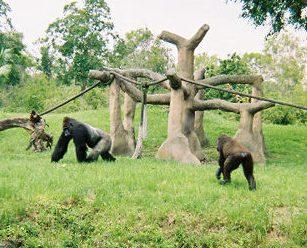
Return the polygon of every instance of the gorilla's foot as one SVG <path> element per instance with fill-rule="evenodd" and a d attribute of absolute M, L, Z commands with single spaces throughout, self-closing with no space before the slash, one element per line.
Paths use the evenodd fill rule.
<path fill-rule="evenodd" d="M 220 180 L 220 184 L 223 185 L 229 184 L 230 182 L 230 180 L 226 180 L 222 179 L 224 180 Z"/>
<path fill-rule="evenodd" d="M 112 156 L 109 152 L 105 152 L 101 154 L 102 159 L 106 161 L 113 162 L 117 159 L 116 158 Z"/>

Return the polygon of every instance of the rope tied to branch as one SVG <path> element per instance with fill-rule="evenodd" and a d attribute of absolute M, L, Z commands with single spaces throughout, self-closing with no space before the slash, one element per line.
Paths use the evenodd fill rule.
<path fill-rule="evenodd" d="M 42 116 L 54 111 L 55 110 L 65 105 L 83 95 L 89 91 L 95 88 L 100 84 L 101 84 L 101 81 L 99 81 L 86 89 L 82 91 L 76 95 L 57 105 L 39 114 L 39 116 Z M 107 82 L 106 84 L 110 84 L 113 80 L 113 75 Z"/>
<path fill-rule="evenodd" d="M 132 154 L 132 158 L 136 159 L 140 157 L 141 153 L 142 146 L 143 142 L 143 139 L 147 137 L 147 111 L 146 107 L 147 103 L 147 96 L 149 85 L 145 83 L 146 84 L 142 84 L 142 98 L 141 113 L 141 117 L 139 126 L 138 137 L 136 146 L 133 156 Z"/>
<path fill-rule="evenodd" d="M 195 85 L 200 86 L 203 88 L 208 88 L 212 89 L 229 93 L 246 97 L 252 98 L 263 101 L 270 102 L 275 104 L 287 106 L 296 108 L 301 109 L 306 111 L 307 109 L 307 107 L 295 104 L 284 102 L 266 98 L 264 97 L 256 96 L 249 94 L 238 92 L 233 90 L 229 90 L 214 86 L 207 84 L 202 83 L 188 79 L 181 77 L 179 77 L 181 80 Z"/>

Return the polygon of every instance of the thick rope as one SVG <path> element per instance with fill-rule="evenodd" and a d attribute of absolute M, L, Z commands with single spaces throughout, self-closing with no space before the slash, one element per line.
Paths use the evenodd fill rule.
<path fill-rule="evenodd" d="M 143 140 L 147 135 L 147 119 L 146 106 L 147 98 L 148 86 L 146 83 L 142 88 L 143 94 L 141 110 L 141 118 L 139 126 L 138 137 L 136 146 L 133 156 L 132 154 L 132 158 L 136 159 L 140 157 L 142 148 Z"/>
<path fill-rule="evenodd" d="M 246 97 L 253 98 L 258 100 L 265 101 L 280 105 L 288 106 L 304 110 L 307 110 L 307 107 L 290 103 L 279 101 L 258 96 L 254 96 L 250 94 L 242 93 L 236 91 L 224 89 L 214 86 L 197 82 L 192 80 L 181 77 L 179 77 L 181 80 L 195 85 L 201 86 L 204 88 L 210 88 L 216 90 L 234 94 Z"/>
<path fill-rule="evenodd" d="M 115 76 L 119 77 L 121 79 L 131 83 L 135 85 L 143 86 L 144 85 L 143 83 L 139 83 L 136 81 L 124 76 L 121 74 L 117 72 L 116 72 L 113 70 L 106 68 L 102 68 L 105 70 L 109 72 Z M 155 85 L 160 84 L 163 82 L 168 80 L 167 77 L 163 77 L 162 79 L 154 81 L 151 82 L 146 84 L 148 87 L 151 86 Z"/>
<path fill-rule="evenodd" d="M 93 89 L 98 86 L 101 82 L 100 80 L 99 82 L 98 82 L 94 84 L 90 87 L 84 90 L 78 94 L 61 103 L 61 104 L 56 105 L 56 106 L 51 108 L 51 109 L 44 111 L 44 112 L 39 114 L 39 116 L 42 116 L 47 114 L 65 105 L 74 100 L 83 95 L 89 91 Z M 112 79 L 113 81 L 113 78 L 110 78 L 108 82 L 107 83 L 107 84 L 111 82 Z"/>

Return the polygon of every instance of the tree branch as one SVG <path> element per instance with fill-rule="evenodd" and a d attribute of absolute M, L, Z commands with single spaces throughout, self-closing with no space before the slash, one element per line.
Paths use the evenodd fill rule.
<path fill-rule="evenodd" d="M 258 75 L 220 75 L 209 78 L 205 78 L 207 79 L 197 81 L 197 82 L 207 84 L 214 86 L 216 86 L 224 84 L 236 84 L 234 83 L 241 84 L 248 84 L 252 85 L 263 81 L 263 80 L 262 76 Z"/>
<path fill-rule="evenodd" d="M 18 128 L 16 127 L 22 128 L 28 131 L 34 131 L 34 127 L 30 121 L 29 118 L 21 118 L 17 117 L 19 118 L 13 118 L 7 119 L 0 121 L 0 131 L 3 131 L 7 129 L 14 128 Z"/>
<path fill-rule="evenodd" d="M 196 33 L 188 42 L 188 48 L 194 50 L 199 44 L 201 42 L 208 31 L 209 30 L 209 26 L 206 24 L 204 24 Z"/>
<path fill-rule="evenodd" d="M 174 44 L 178 47 L 184 47 L 187 42 L 188 41 L 184 38 L 178 35 L 167 31 L 163 31 L 158 37 L 164 41 Z"/>
<path fill-rule="evenodd" d="M 140 77 L 141 78 L 147 78 L 151 80 L 157 81 L 163 79 L 164 77 L 164 76 L 160 74 L 155 72 L 148 69 L 126 69 L 110 68 L 106 68 L 109 70 L 114 71 L 125 76 L 131 77 L 135 79 Z M 168 90 L 170 90 L 170 87 L 168 82 L 166 81 L 159 84 L 159 85 Z"/>
<path fill-rule="evenodd" d="M 276 105 L 273 103 L 261 101 L 258 102 L 250 103 L 250 106 L 248 107 L 248 111 L 253 114 L 254 114 L 262 110 L 273 107 L 274 106 Z"/>
<path fill-rule="evenodd" d="M 228 102 L 228 101 L 217 99 L 208 100 L 204 101 L 196 99 L 194 99 L 193 105 L 192 109 L 195 111 L 214 110 L 219 109 L 225 111 L 237 113 L 240 113 L 240 108 L 241 104 Z"/>
<path fill-rule="evenodd" d="M 141 102 L 142 100 L 142 96 L 143 94 L 141 90 L 129 83 L 119 78 L 116 78 L 116 79 L 120 86 L 122 90 L 128 94 L 133 100 L 137 102 Z M 169 105 L 170 103 L 170 93 L 166 93 L 164 94 L 148 94 L 147 97 L 147 102 L 148 104 L 159 105 Z"/>

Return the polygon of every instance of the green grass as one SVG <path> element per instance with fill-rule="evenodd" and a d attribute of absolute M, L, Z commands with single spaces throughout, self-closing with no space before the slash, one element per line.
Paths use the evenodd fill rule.
<path fill-rule="evenodd" d="M 234 171 L 232 184 L 224 187 L 219 185 L 214 176 L 217 155 L 214 146 L 204 151 L 213 162 L 200 166 L 195 166 L 157 160 L 153 156 L 166 137 L 167 121 L 167 113 L 165 109 L 149 108 L 149 135 L 145 143 L 144 158 L 137 160 L 121 157 L 114 164 L 101 161 L 88 165 L 76 163 L 73 146 L 71 144 L 67 155 L 56 165 L 50 163 L 50 151 L 39 153 L 25 151 L 28 139 L 27 133 L 19 129 L 12 129 L 0 133 L 1 156 L 0 161 L 0 244 L 11 244 L 29 247 L 302 247 L 307 245 L 306 182 L 307 143 L 307 126 L 288 126 L 264 125 L 264 131 L 270 156 L 266 167 L 255 167 L 255 175 L 258 188 L 256 192 L 250 192 L 241 170 Z M 234 134 L 238 123 L 234 120 L 227 119 L 217 113 L 206 113 L 205 126 L 213 145 L 219 133 Z M 75 113 L 69 115 L 98 127 L 109 130 L 109 122 L 107 110 Z M 55 139 L 59 136 L 63 114 L 50 114 L 46 118 Z M 0 119 L 21 114 L 0 114 Z"/>

